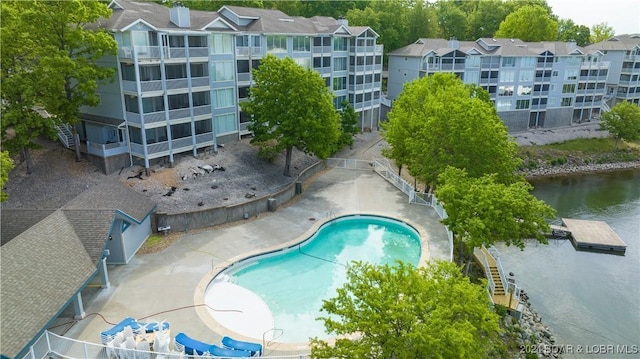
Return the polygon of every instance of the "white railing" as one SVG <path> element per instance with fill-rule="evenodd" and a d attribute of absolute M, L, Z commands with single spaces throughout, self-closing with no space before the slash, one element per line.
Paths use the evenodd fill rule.
<path fill-rule="evenodd" d="M 368 161 L 362 160 L 353 159 L 331 158 L 326 159 L 327 166 L 336 168 L 356 170 L 372 170 L 372 163 Z"/>
<path fill-rule="evenodd" d="M 496 248 L 492 246 L 487 249 L 487 250 L 495 260 L 499 275 L 501 281 L 505 287 L 505 289 L 509 289 L 507 287 L 511 284 L 508 282 L 503 269 L 500 259 L 500 254 Z"/>
<path fill-rule="evenodd" d="M 105 144 L 96 143 L 88 141 L 86 142 L 88 154 L 93 154 L 100 157 L 105 157 L 114 156 L 119 154 L 128 153 L 128 148 L 126 142 L 120 142 Z"/>
<path fill-rule="evenodd" d="M 477 247 L 475 248 L 474 249 L 474 254 L 477 258 L 481 259 L 483 268 L 485 273 L 488 280 L 489 287 L 488 289 L 490 294 L 493 295 L 495 292 L 495 283 L 491 275 L 491 273 L 486 256 L 484 252 L 481 248 Z M 492 303 L 493 302 L 493 298 L 491 298 Z"/>
<path fill-rule="evenodd" d="M 164 353 L 132 349 L 127 349 L 126 356 L 120 356 L 116 353 L 112 353 L 110 348 L 102 344 L 85 342 L 62 336 L 57 335 L 46 330 L 35 342 L 27 354 L 18 359 L 42 359 L 50 357 L 76 359 L 111 359 L 113 355 L 117 358 L 124 357 L 131 359 L 172 359 L 203 358 L 212 359 L 220 357 L 208 356 L 186 355 L 178 352 Z M 262 358 L 269 359 L 310 359 L 310 355 L 307 353 L 279 356 L 262 356 Z"/>
<path fill-rule="evenodd" d="M 72 127 L 68 124 L 64 123 L 57 126 L 56 127 L 57 131 L 57 135 L 59 139 L 63 144 L 66 148 L 70 148 L 74 146 L 75 146 L 75 140 L 73 135 L 73 131 Z"/>

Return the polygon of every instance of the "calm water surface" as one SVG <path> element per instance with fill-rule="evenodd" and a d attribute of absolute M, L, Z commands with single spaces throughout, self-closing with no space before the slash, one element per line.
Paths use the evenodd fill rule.
<path fill-rule="evenodd" d="M 582 353 L 565 354 L 564 358 L 640 358 L 640 354 L 632 346 L 640 346 L 640 170 L 636 169 L 608 173 L 583 175 L 534 181 L 534 195 L 556 208 L 558 217 L 599 220 L 606 221 L 628 246 L 625 256 L 577 251 L 568 240 L 551 240 L 548 246 L 530 243 L 524 251 L 512 247 L 498 246 L 502 254 L 501 260 L 506 271 L 514 271 L 517 281 L 529 295 L 531 303 L 555 333 L 559 344 L 582 345 Z M 616 354 L 616 350 L 626 351 L 624 345 L 628 346 L 626 355 Z M 605 349 L 596 346 L 611 345 Z"/>

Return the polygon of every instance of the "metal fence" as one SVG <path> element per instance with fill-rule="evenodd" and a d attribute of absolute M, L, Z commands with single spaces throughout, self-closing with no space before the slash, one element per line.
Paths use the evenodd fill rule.
<path fill-rule="evenodd" d="M 333 158 L 328 158 L 326 161 L 327 166 L 331 167 L 344 169 L 369 171 L 372 170 L 373 164 L 369 161 L 353 159 Z"/>
<path fill-rule="evenodd" d="M 122 350 L 114 350 L 102 344 L 85 342 L 62 336 L 57 335 L 46 330 L 36 341 L 27 354 L 19 359 L 42 359 L 51 357 L 60 358 L 78 359 L 82 358 L 89 359 L 110 359 L 114 358 L 121 359 L 193 359 L 202 358 L 211 359 L 220 357 L 208 356 L 188 355 L 176 352 L 168 353 L 130 349 Z M 263 356 L 260 358 L 271 359 L 310 359 L 310 354 L 294 354 L 296 355 L 272 356 Z"/>

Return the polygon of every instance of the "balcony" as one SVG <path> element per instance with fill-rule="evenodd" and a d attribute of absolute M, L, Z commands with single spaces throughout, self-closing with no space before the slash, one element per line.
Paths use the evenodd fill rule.
<path fill-rule="evenodd" d="M 190 58 L 203 57 L 208 57 L 208 48 L 206 47 L 189 47 L 189 56 Z"/>
<path fill-rule="evenodd" d="M 167 90 L 176 89 L 181 89 L 188 88 L 188 82 L 186 78 L 183 78 L 179 79 L 171 79 L 166 81 L 166 86 Z"/>
<path fill-rule="evenodd" d="M 165 121 L 165 112 L 163 111 L 157 111 L 159 112 L 146 113 L 143 115 L 144 121 L 145 124 L 149 124 L 158 122 Z"/>
<path fill-rule="evenodd" d="M 209 86 L 209 77 L 196 77 L 191 79 L 191 86 L 194 87 L 202 87 Z"/>
<path fill-rule="evenodd" d="M 210 132 L 209 133 L 205 133 L 196 135 L 196 143 L 198 147 L 202 147 L 208 145 L 213 145 L 213 134 L 214 133 Z"/>
<path fill-rule="evenodd" d="M 159 60 L 162 56 L 166 59 L 186 59 L 186 48 L 182 47 L 171 47 L 149 46 L 137 46 L 122 47 L 118 49 L 118 56 L 122 59 L 132 59 L 136 58 L 139 60 L 145 59 L 154 60 Z M 189 48 L 191 58 L 192 57 L 208 57 L 208 48 L 195 48 Z"/>
<path fill-rule="evenodd" d="M 239 57 L 249 57 L 253 55 L 257 55 L 260 56 L 262 55 L 262 48 L 260 47 L 236 47 L 236 55 Z"/>
<path fill-rule="evenodd" d="M 206 105 L 202 106 L 197 106 L 193 108 L 193 110 L 194 116 L 209 115 L 211 115 L 212 111 L 211 109 L 211 105 Z"/>
<path fill-rule="evenodd" d="M 100 157 L 104 158 L 126 153 L 128 152 L 128 147 L 126 142 L 120 142 L 103 144 L 86 141 L 87 153 Z"/>
<path fill-rule="evenodd" d="M 191 117 L 191 113 L 190 108 L 183 108 L 179 109 L 169 110 L 169 119 L 172 120 L 180 119 L 185 118 L 189 118 Z M 146 114 L 145 117 L 145 122 L 147 122 L 146 119 Z"/>
<path fill-rule="evenodd" d="M 312 49 L 314 54 L 331 54 L 332 52 L 332 46 L 313 46 L 313 48 Z"/>
<path fill-rule="evenodd" d="M 251 74 L 249 73 L 239 73 L 237 74 L 238 82 L 249 82 L 251 79 Z"/>
<path fill-rule="evenodd" d="M 172 146 L 172 150 L 181 150 L 193 148 L 193 138 L 190 136 L 186 137 L 180 138 L 179 139 L 175 139 L 171 141 Z"/>
<path fill-rule="evenodd" d="M 640 55 L 626 55 L 624 58 L 625 62 L 626 61 L 640 62 Z"/>
<path fill-rule="evenodd" d="M 608 69 L 611 62 L 607 61 L 602 61 L 600 62 L 582 62 L 580 68 L 583 69 Z"/>

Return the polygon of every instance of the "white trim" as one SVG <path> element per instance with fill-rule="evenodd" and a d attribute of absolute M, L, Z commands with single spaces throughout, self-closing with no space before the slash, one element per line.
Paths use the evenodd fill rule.
<path fill-rule="evenodd" d="M 130 30 L 130 28 L 139 23 L 142 23 L 152 29 L 156 31 L 158 31 L 158 28 L 157 28 L 146 21 L 140 18 L 138 19 L 126 26 L 120 29 L 119 31 L 123 31 L 122 32 Z"/>
<path fill-rule="evenodd" d="M 125 8 L 115 0 L 113 0 L 109 3 L 108 8 L 113 9 L 115 9 L 124 10 Z"/>
<path fill-rule="evenodd" d="M 207 24 L 199 30 L 206 30 L 212 27 L 214 29 L 220 29 L 224 27 L 213 27 L 214 23 L 221 22 L 227 27 L 234 31 L 238 31 L 238 29 L 233 26 L 228 22 L 222 18 L 220 17 L 216 19 Z"/>

